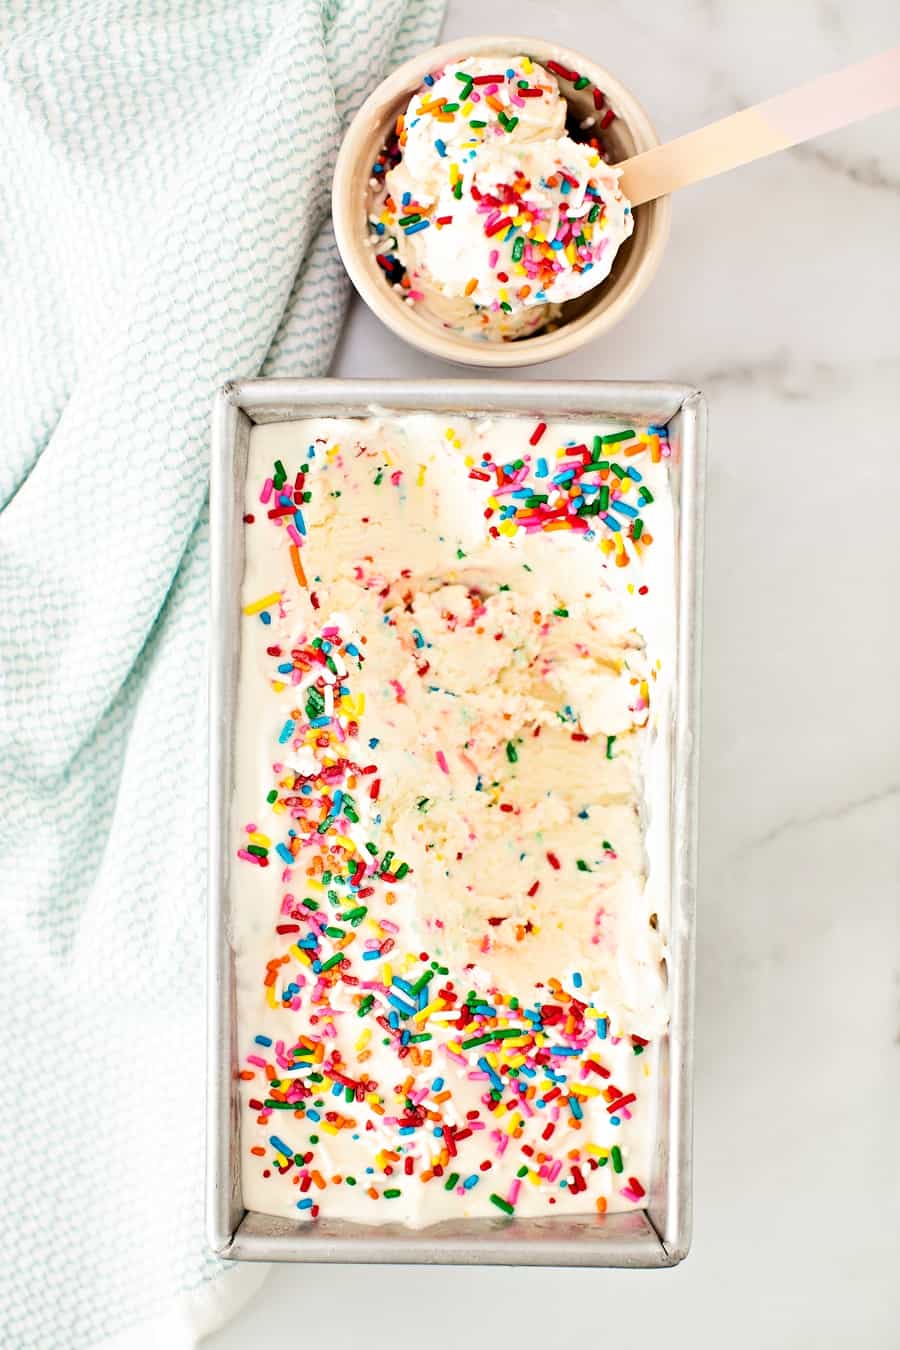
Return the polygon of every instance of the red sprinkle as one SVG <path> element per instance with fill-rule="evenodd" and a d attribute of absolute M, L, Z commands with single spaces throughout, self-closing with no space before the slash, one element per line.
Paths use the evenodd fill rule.
<path fill-rule="evenodd" d="M 554 869 L 558 870 L 561 868 L 561 864 L 557 856 L 551 851 L 547 851 L 546 856 L 548 861 Z"/>
<path fill-rule="evenodd" d="M 547 424 L 544 422 L 539 422 L 532 434 L 529 442 L 532 446 L 537 445 L 547 429 Z"/>
<path fill-rule="evenodd" d="M 645 1190 L 639 1181 L 633 1177 L 628 1177 L 628 1183 L 630 1187 L 638 1197 L 643 1197 L 645 1194 Z"/>

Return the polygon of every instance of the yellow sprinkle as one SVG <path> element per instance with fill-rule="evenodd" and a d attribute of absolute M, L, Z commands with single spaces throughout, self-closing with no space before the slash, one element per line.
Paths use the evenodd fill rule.
<path fill-rule="evenodd" d="M 581 1097 L 593 1097 L 599 1095 L 600 1089 L 591 1085 L 579 1083 L 570 1087 L 572 1094 Z"/>
<path fill-rule="evenodd" d="M 419 464 L 419 471 L 417 477 L 416 486 L 420 487 L 424 486 L 425 478 L 427 470 L 427 464 Z"/>
<path fill-rule="evenodd" d="M 538 1173 L 530 1169 L 527 1175 L 530 1182 L 536 1186 L 541 1186 L 542 1180 Z"/>
<path fill-rule="evenodd" d="M 244 607 L 243 611 L 246 616 L 254 615 L 259 613 L 275 604 L 279 603 L 281 599 L 281 592 L 274 592 Z"/>
<path fill-rule="evenodd" d="M 292 944 L 289 949 L 290 953 L 299 961 L 303 964 L 310 966 L 311 962 L 309 955 L 301 948 L 297 944 Z"/>
<path fill-rule="evenodd" d="M 467 118 L 471 113 L 474 106 L 470 100 L 467 100 L 462 106 L 460 110 L 460 114 L 462 118 Z"/>
<path fill-rule="evenodd" d="M 281 801 L 276 801 L 272 807 L 273 813 L 278 814 L 282 814 L 287 810 L 285 803 Z"/>
<path fill-rule="evenodd" d="M 336 835 L 334 838 L 334 842 L 351 852 L 355 851 L 356 847 L 352 839 L 345 835 Z"/>
<path fill-rule="evenodd" d="M 393 976 L 392 966 L 388 963 L 386 963 L 382 966 L 381 973 L 382 982 L 388 987 L 392 984 Z"/>
<path fill-rule="evenodd" d="M 252 832 L 249 837 L 250 841 L 260 846 L 268 848 L 271 844 L 270 838 L 265 834 L 258 832 Z"/>
<path fill-rule="evenodd" d="M 454 428 L 447 426 L 445 433 L 445 437 L 448 441 L 452 441 L 454 437 Z"/>
<path fill-rule="evenodd" d="M 413 1021 L 420 1023 L 426 1021 L 430 1016 L 434 1012 L 442 1010 L 446 1006 L 443 1000 L 439 998 L 434 1000 L 421 1009 L 416 1012 L 413 1017 Z"/>
<path fill-rule="evenodd" d="M 533 64 L 531 58 L 527 56 L 522 56 L 522 68 L 524 73 L 530 73 L 533 68 Z"/>
<path fill-rule="evenodd" d="M 272 681 L 272 688 L 274 692 L 279 693 L 283 691 L 286 687 L 285 683 L 281 681 Z"/>
<path fill-rule="evenodd" d="M 306 882 L 307 887 L 319 893 L 324 893 L 325 889 L 324 885 L 317 880 L 311 877 L 307 877 Z"/>
<path fill-rule="evenodd" d="M 269 1006 L 274 1009 L 278 1006 L 275 995 L 274 986 L 270 985 L 266 987 L 266 999 Z"/>
<path fill-rule="evenodd" d="M 592 1143 L 586 1144 L 586 1152 L 598 1158 L 609 1158 L 610 1154 L 610 1150 Z"/>
<path fill-rule="evenodd" d="M 487 498 L 487 504 L 493 509 L 499 509 L 500 503 L 498 499 L 492 495 Z"/>
<path fill-rule="evenodd" d="M 372 1031 L 367 1028 L 361 1035 L 356 1043 L 356 1049 L 361 1050 L 365 1048 L 371 1039 Z"/>
<path fill-rule="evenodd" d="M 448 1047 L 450 1051 L 456 1054 L 461 1054 L 461 1047 L 458 1041 L 448 1041 Z"/>
<path fill-rule="evenodd" d="M 317 1128 L 332 1135 L 337 1135 L 338 1131 L 337 1127 L 325 1121 L 319 1121 Z"/>
<path fill-rule="evenodd" d="M 512 520 L 504 520 L 498 527 L 499 532 L 507 536 L 511 536 L 515 535 L 517 528 L 516 522 Z"/>
<path fill-rule="evenodd" d="M 337 443 L 327 449 L 326 454 L 327 458 L 332 459 L 340 452 L 340 445 Z"/>

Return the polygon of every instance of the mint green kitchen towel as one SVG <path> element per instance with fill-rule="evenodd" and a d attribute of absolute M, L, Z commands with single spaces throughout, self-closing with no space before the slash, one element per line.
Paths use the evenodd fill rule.
<path fill-rule="evenodd" d="M 205 975 L 207 484 L 210 409 L 216 387 L 228 378 L 261 373 L 311 375 L 327 370 L 348 297 L 328 218 L 331 171 L 342 128 L 365 95 L 395 62 L 436 39 L 443 5 L 433 0 L 10 0 L 0 8 L 0 837 L 2 1092 L 0 1096 L 0 1345 L 51 1350 L 101 1343 L 189 1345 L 234 1303 L 229 1282 L 252 1282 L 252 1268 L 225 1267 L 206 1253 L 203 1234 Z"/>

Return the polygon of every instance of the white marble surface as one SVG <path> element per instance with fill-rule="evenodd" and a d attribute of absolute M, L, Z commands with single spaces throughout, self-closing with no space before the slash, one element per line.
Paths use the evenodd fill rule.
<path fill-rule="evenodd" d="M 593 377 L 675 378 L 697 384 L 709 396 L 711 431 L 706 577 L 697 1028 L 695 1240 L 686 1264 L 668 1273 L 279 1267 L 250 1307 L 207 1345 L 224 1350 L 269 1344 L 376 1350 L 416 1342 L 443 1350 L 477 1350 L 500 1341 L 523 1350 L 608 1344 L 622 1350 L 645 1346 L 895 1350 L 900 1343 L 900 1284 L 897 1279 L 900 992 L 898 984 L 898 895 L 900 879 L 900 727 L 898 371 L 900 367 L 900 111 L 687 191 L 676 202 L 669 255 L 649 294 L 616 332 L 576 356 L 506 378 Z M 897 42 L 897 10 L 890 0 L 654 1 L 650 3 L 450 0 L 445 36 L 510 29 L 552 37 L 590 53 L 633 86 L 666 138 Z M 341 375 L 442 375 L 448 368 L 405 347 L 356 305 L 334 372 Z"/>

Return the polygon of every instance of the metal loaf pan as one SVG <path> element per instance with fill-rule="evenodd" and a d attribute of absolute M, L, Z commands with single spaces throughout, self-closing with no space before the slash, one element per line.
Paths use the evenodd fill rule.
<path fill-rule="evenodd" d="M 228 384 L 218 394 L 214 410 L 211 479 L 210 798 L 207 1232 L 212 1250 L 229 1259 L 313 1262 L 533 1265 L 660 1268 L 674 1265 L 687 1255 L 691 1235 L 693 988 L 697 803 L 700 605 L 706 412 L 703 396 L 689 387 L 667 383 L 547 382 L 510 383 L 471 379 L 403 381 L 256 379 Z M 245 1210 L 240 1186 L 238 1063 L 233 957 L 229 941 L 229 824 L 239 639 L 239 600 L 243 566 L 243 504 L 250 429 L 255 424 L 325 415 L 366 417 L 374 407 L 380 412 L 430 411 L 456 414 L 603 418 L 668 425 L 674 454 L 670 462 L 676 520 L 677 668 L 671 764 L 670 1024 L 659 1073 L 658 1144 L 646 1210 L 606 1215 L 448 1221 L 423 1230 L 324 1219 L 298 1223 Z"/>

